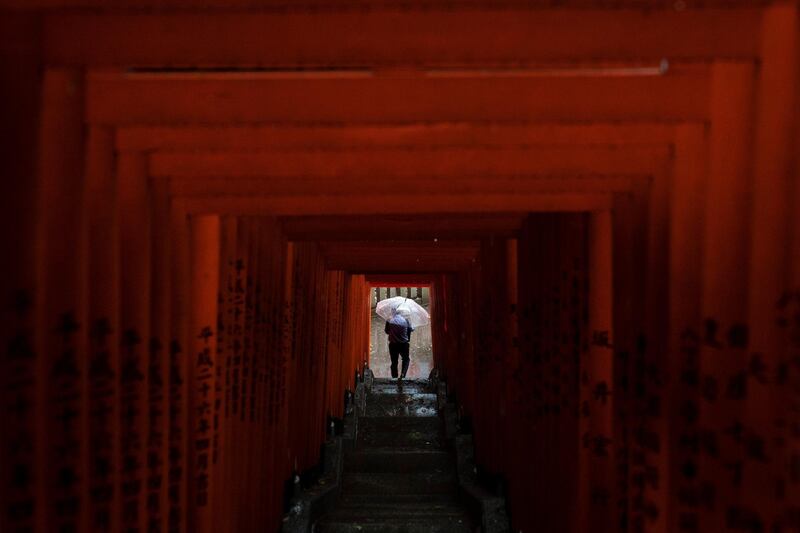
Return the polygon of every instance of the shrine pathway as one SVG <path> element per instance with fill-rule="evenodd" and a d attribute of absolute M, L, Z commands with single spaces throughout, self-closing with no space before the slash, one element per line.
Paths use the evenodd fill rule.
<path fill-rule="evenodd" d="M 365 416 L 360 417 L 356 447 L 345 456 L 341 496 L 335 509 L 320 519 L 313 531 L 325 533 L 466 533 L 475 531 L 467 509 L 459 500 L 455 456 L 445 440 L 442 420 L 437 411 L 437 395 L 430 391 L 426 380 L 406 380 L 399 386 L 395 380 L 376 379 L 371 392 L 367 396 Z"/>

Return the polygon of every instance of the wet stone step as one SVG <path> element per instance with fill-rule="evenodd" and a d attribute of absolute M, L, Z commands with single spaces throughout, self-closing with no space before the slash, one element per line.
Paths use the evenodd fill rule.
<path fill-rule="evenodd" d="M 454 460 L 449 454 L 443 451 L 413 451 L 395 450 L 385 451 L 360 450 L 352 452 L 345 454 L 344 463 L 345 471 L 356 473 L 402 473 L 431 472 L 452 473 L 455 468 Z"/>
<path fill-rule="evenodd" d="M 441 426 L 441 422 L 439 417 L 397 417 L 375 416 L 366 416 L 359 419 L 359 428 L 374 431 L 438 431 Z"/>
<path fill-rule="evenodd" d="M 414 381 L 406 380 L 399 382 L 395 380 L 380 379 L 373 382 L 371 394 L 396 394 L 400 393 L 407 394 L 419 394 L 436 393 L 432 386 L 425 380 Z"/>
<path fill-rule="evenodd" d="M 386 501 L 383 505 L 354 506 L 341 506 L 328 516 L 332 518 L 354 520 L 371 520 L 377 517 L 388 520 L 399 519 L 421 519 L 435 517 L 455 516 L 460 517 L 465 516 L 463 507 L 456 505 L 440 505 L 420 503 L 414 504 L 394 504 Z"/>
<path fill-rule="evenodd" d="M 436 417 L 438 413 L 436 408 L 437 404 L 437 398 L 435 394 L 420 393 L 418 394 L 396 393 L 398 394 L 370 394 L 366 400 L 366 408 L 365 415 L 368 417 Z"/>
<path fill-rule="evenodd" d="M 351 506 L 367 507 L 371 506 L 380 507 L 388 505 L 416 505 L 451 506 L 457 506 L 462 505 L 456 492 L 451 493 L 437 494 L 396 494 L 392 495 L 378 494 L 342 494 L 339 500 L 340 505 L 353 507 Z"/>
<path fill-rule="evenodd" d="M 457 483 L 455 475 L 451 473 L 433 472 L 406 474 L 384 473 L 348 473 L 343 475 L 342 489 L 345 494 L 380 494 L 384 495 L 405 494 L 441 494 L 452 493 L 456 491 Z"/>
<path fill-rule="evenodd" d="M 445 444 L 444 440 L 438 429 L 429 431 L 415 430 L 401 431 L 393 432 L 389 431 L 371 430 L 368 428 L 360 428 L 356 445 L 359 450 L 375 448 L 405 450 L 436 450 L 443 449 Z"/>
<path fill-rule="evenodd" d="M 324 518 L 315 525 L 314 531 L 320 533 L 470 533 L 474 531 L 467 517 L 443 517 L 413 520 L 405 519 L 392 521 L 376 517 L 368 520 L 349 521 Z"/>

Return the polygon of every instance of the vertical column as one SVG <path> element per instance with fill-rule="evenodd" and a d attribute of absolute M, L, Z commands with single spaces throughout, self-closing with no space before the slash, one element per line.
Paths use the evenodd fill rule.
<path fill-rule="evenodd" d="M 36 366 L 44 354 L 35 347 L 34 333 L 36 314 L 34 303 L 37 298 L 37 266 L 42 258 L 36 257 L 36 217 L 41 215 L 37 202 L 36 149 L 41 87 L 40 46 L 41 41 L 40 18 L 37 13 L 15 13 L 4 11 L 0 21 L 0 71 L 6 73 L 0 86 L 0 101 L 5 102 L 3 119 L 0 123 L 0 152 L 4 165 L 4 175 L 0 190 L 0 255 L 3 259 L 3 274 L 0 278 L 0 360 L 4 361 L 0 378 L 0 404 L 6 413 L 5 426 L 15 428 L 15 435 L 5 435 L 0 441 L 0 529 L 6 531 L 23 530 L 34 527 L 36 508 L 36 465 L 35 415 L 36 387 Z"/>
<path fill-rule="evenodd" d="M 646 214 L 646 243 L 643 247 L 646 255 L 642 264 L 645 270 L 645 287 L 643 313 L 645 321 L 642 327 L 645 343 L 642 374 L 644 392 L 636 408 L 637 421 L 635 439 L 643 461 L 635 480 L 641 486 L 641 501 L 637 503 L 643 526 L 649 532 L 667 533 L 666 515 L 668 492 L 668 452 L 665 448 L 668 441 L 668 427 L 663 404 L 669 400 L 665 381 L 669 358 L 668 344 L 669 336 L 667 327 L 669 316 L 669 197 L 672 169 L 664 169 L 653 174 L 647 197 Z"/>
<path fill-rule="evenodd" d="M 669 469 L 667 484 L 671 496 L 666 509 L 668 531 L 697 531 L 699 522 L 698 509 L 700 494 L 697 472 L 700 458 L 698 434 L 700 390 L 699 383 L 700 356 L 702 273 L 705 185 L 707 173 L 707 130 L 703 124 L 677 126 L 675 142 L 675 159 L 670 199 L 669 264 L 669 344 L 667 375 L 669 386 L 668 402 L 664 406 L 669 422 L 669 438 L 664 444 L 669 448 Z"/>
<path fill-rule="evenodd" d="M 189 372 L 189 437 L 190 462 L 189 489 L 191 513 L 189 523 L 189 530 L 198 532 L 213 531 L 213 518 L 214 472 L 211 467 L 213 407 L 215 400 L 214 382 L 215 378 L 217 302 L 219 271 L 220 218 L 212 215 L 196 216 L 191 217 L 191 285 L 192 301 L 191 312 Z"/>
<path fill-rule="evenodd" d="M 745 363 L 748 340 L 747 321 L 747 299 L 749 231 L 750 169 L 751 116 L 753 101 L 754 66 L 746 63 L 718 63 L 712 67 L 710 162 L 706 202 L 702 303 L 703 323 L 700 384 L 701 390 L 700 436 L 702 461 L 699 467 L 700 490 L 705 494 L 699 531 L 720 531 L 726 529 L 728 508 L 737 501 L 742 482 L 741 471 L 744 452 L 738 434 L 741 427 L 746 376 Z"/>
<path fill-rule="evenodd" d="M 787 349 L 784 360 L 780 361 L 774 374 L 776 384 L 781 387 L 780 398 L 788 408 L 786 423 L 781 429 L 778 439 L 783 439 L 788 445 L 781 458 L 786 472 L 790 472 L 788 482 L 785 486 L 786 491 L 785 498 L 781 500 L 781 517 L 784 523 L 789 525 L 796 520 L 797 507 L 795 502 L 800 501 L 800 475 L 797 468 L 800 463 L 800 452 L 797 433 L 793 428 L 800 427 L 800 341 L 800 167 L 795 166 L 793 184 L 791 218 L 789 244 L 790 248 L 788 286 L 793 288 L 783 294 L 777 303 L 777 318 L 780 322 L 783 337 L 787 342 Z M 800 135 L 795 136 L 795 154 L 800 153 Z"/>
<path fill-rule="evenodd" d="M 37 313 L 35 353 L 41 354 L 37 361 L 36 399 L 31 412 L 36 418 L 35 442 L 20 442 L 25 448 L 35 447 L 37 468 L 34 477 L 37 487 L 36 524 L 40 529 L 81 528 L 83 524 L 87 476 L 85 470 L 85 441 L 80 442 L 85 430 L 87 317 L 83 163 L 84 159 L 83 118 L 83 75 L 79 70 L 49 68 L 44 75 L 39 146 L 39 182 L 37 246 L 37 291 L 35 306 Z M 17 307 L 25 307 L 23 296 Z"/>
<path fill-rule="evenodd" d="M 189 475 L 188 457 L 189 453 L 189 394 L 188 390 L 189 368 L 189 343 L 190 311 L 192 306 L 190 270 L 189 230 L 185 207 L 181 201 L 171 199 L 169 206 L 170 225 L 168 229 L 170 242 L 171 261 L 170 276 L 170 338 L 168 355 L 169 359 L 169 440 L 167 489 L 169 506 L 168 513 L 168 529 L 170 533 L 184 533 L 189 530 L 188 521 L 190 502 L 188 497 Z"/>
<path fill-rule="evenodd" d="M 150 222 L 150 199 L 145 156 L 134 153 L 120 153 L 117 162 L 117 182 L 120 234 L 120 369 L 121 481 L 122 528 L 143 530 L 147 528 L 146 519 L 147 441 L 149 424 L 148 371 L 148 346 L 150 334 L 151 255 Z"/>
<path fill-rule="evenodd" d="M 784 2 L 766 8 L 762 22 L 761 62 L 759 74 L 752 205 L 753 211 L 747 300 L 748 304 L 749 346 L 743 369 L 747 382 L 741 439 L 747 450 L 742 467 L 743 494 L 733 513 L 742 524 L 754 523 L 765 530 L 790 527 L 791 518 L 782 515 L 789 498 L 787 491 L 792 463 L 790 446 L 785 439 L 787 404 L 784 391 L 785 383 L 780 383 L 778 369 L 785 368 L 787 343 L 780 322 L 775 316 L 776 302 L 781 303 L 792 288 L 789 282 L 791 228 L 797 225 L 797 217 L 792 217 L 792 182 L 798 183 L 792 168 L 792 160 L 797 157 L 793 141 L 798 117 L 798 12 L 796 3 Z"/>
<path fill-rule="evenodd" d="M 253 400 L 257 385 L 256 372 L 259 347 L 258 308 L 260 285 L 260 269 L 259 256 L 261 229 L 260 219 L 253 217 L 247 217 L 246 222 L 249 229 L 249 235 L 246 261 L 249 267 L 247 271 L 245 299 L 245 327 L 241 377 L 240 416 L 241 432 L 237 440 L 241 443 L 241 469 L 237 474 L 237 486 L 248 494 L 255 494 L 257 490 L 254 457 L 255 432 L 252 416 L 254 405 Z M 237 530 L 248 531 L 252 526 L 255 502 L 248 499 L 241 499 Z M 265 505 L 262 500 L 257 505 Z"/>
<path fill-rule="evenodd" d="M 612 420 L 613 432 L 609 440 L 591 444 L 596 446 L 602 444 L 613 447 L 616 485 L 612 490 L 616 497 L 615 506 L 615 527 L 623 531 L 628 527 L 631 511 L 630 501 L 631 489 L 629 481 L 631 456 L 630 428 L 631 422 L 631 371 L 633 355 L 636 345 L 637 326 L 634 317 L 634 300 L 637 296 L 638 285 L 636 279 L 634 249 L 635 245 L 633 227 L 637 222 L 633 196 L 629 194 L 615 196 L 612 221 L 613 310 L 613 349 L 614 353 L 612 390 L 614 395 Z"/>
<path fill-rule="evenodd" d="M 581 395 L 580 418 L 580 434 L 582 444 L 580 458 L 580 532 L 614 531 L 615 473 L 613 458 L 615 451 L 612 440 L 613 430 L 614 399 L 612 385 L 614 381 L 613 368 L 613 301 L 612 297 L 613 277 L 612 251 L 613 245 L 611 211 L 601 211 L 590 214 L 588 237 L 589 270 L 588 315 L 590 338 L 588 353 L 581 359 L 580 384 Z"/>
<path fill-rule="evenodd" d="M 119 226 L 117 207 L 113 136 L 109 129 L 95 126 L 90 129 L 87 150 L 87 199 L 89 242 L 89 279 L 91 279 L 88 322 L 90 328 L 88 468 L 89 476 L 89 527 L 98 532 L 119 530 L 120 510 L 119 471 L 120 422 L 119 401 L 119 290 L 120 275 L 119 254 Z"/>
<path fill-rule="evenodd" d="M 226 528 L 232 515 L 236 497 L 231 465 L 233 457 L 234 436 L 231 423 L 232 383 L 232 371 L 235 342 L 240 342 L 240 324 L 237 320 L 235 303 L 237 275 L 240 271 L 237 267 L 237 217 L 225 214 L 220 221 L 220 266 L 217 329 L 217 363 L 215 371 L 217 398 L 221 403 L 218 410 L 215 402 L 217 442 L 213 444 L 216 453 L 212 453 L 212 462 L 218 475 L 215 483 L 218 488 L 214 511 L 216 528 L 219 532 Z"/>
<path fill-rule="evenodd" d="M 169 349 L 171 333 L 171 275 L 170 266 L 172 259 L 170 251 L 170 208 L 167 182 L 162 179 L 151 182 L 152 192 L 151 216 L 152 224 L 151 290 L 150 337 L 148 345 L 149 364 L 148 369 L 148 409 L 149 413 L 147 443 L 147 497 L 148 531 L 166 531 L 168 526 L 168 477 L 167 472 L 169 456 L 168 436 L 169 432 Z"/>
<path fill-rule="evenodd" d="M 507 491 L 511 487 L 510 480 L 514 475 L 514 471 L 517 467 L 515 451 L 518 431 L 517 427 L 521 422 L 514 389 L 520 366 L 519 325 L 519 239 L 505 239 L 506 292 L 507 304 L 505 319 L 508 323 L 506 343 L 506 349 L 502 363 L 503 381 L 504 385 L 503 389 L 504 423 L 502 441 L 499 446 L 501 451 L 504 455 L 504 470 Z"/>
<path fill-rule="evenodd" d="M 295 248 L 292 242 L 284 242 L 282 246 L 285 254 L 282 259 L 283 287 L 282 301 L 280 350 L 286 374 L 281 393 L 280 403 L 281 407 L 279 423 L 282 430 L 279 452 L 280 452 L 280 465 L 279 476 L 276 482 L 286 481 L 291 476 L 294 461 L 291 430 L 293 426 L 290 419 L 292 403 L 296 402 L 293 394 L 297 370 L 294 354 L 294 340 L 293 336 L 294 314 L 295 282 Z"/>

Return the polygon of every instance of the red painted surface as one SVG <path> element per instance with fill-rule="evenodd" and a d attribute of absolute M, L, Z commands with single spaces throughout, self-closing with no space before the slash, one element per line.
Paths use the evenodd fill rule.
<path fill-rule="evenodd" d="M 444 7 L 316 1 L 288 9 L 264 9 L 247 0 L 180 2 L 125 1 L 113 10 L 95 0 L 43 0 L 0 10 L 2 193 L 2 403 L 8 418 L 0 443 L 0 531 L 278 531 L 288 479 L 317 467 L 331 419 L 343 417 L 344 397 L 368 360 L 369 286 L 430 286 L 435 363 L 474 438 L 479 474 L 506 495 L 514 531 L 795 531 L 800 529 L 797 416 L 800 375 L 800 186 L 798 182 L 798 11 L 796 1 L 725 2 L 724 9 L 671 3 L 646 11 L 638 3 L 565 2 L 561 8 L 453 3 Z"/>

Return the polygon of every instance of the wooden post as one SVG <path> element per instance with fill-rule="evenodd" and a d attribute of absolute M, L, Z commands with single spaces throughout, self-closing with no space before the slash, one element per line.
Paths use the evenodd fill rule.
<path fill-rule="evenodd" d="M 669 346 L 667 376 L 669 387 L 668 403 L 664 403 L 665 415 L 669 421 L 669 438 L 664 444 L 669 449 L 669 470 L 665 481 L 671 495 L 665 510 L 668 531 L 675 531 L 684 526 L 689 531 L 697 528 L 699 519 L 697 506 L 692 503 L 699 491 L 696 469 L 701 459 L 699 449 L 691 443 L 699 433 L 700 383 L 700 336 L 702 332 L 701 298 L 702 288 L 702 238 L 704 231 L 705 184 L 707 177 L 707 131 L 704 125 L 682 125 L 676 129 L 675 158 L 670 200 L 669 289 Z"/>
<path fill-rule="evenodd" d="M 712 68 L 710 162 L 706 202 L 702 299 L 703 322 L 700 385 L 701 389 L 700 436 L 702 459 L 698 469 L 701 493 L 705 495 L 701 507 L 699 531 L 725 530 L 728 522 L 727 507 L 737 501 L 742 480 L 738 473 L 743 457 L 742 447 L 727 432 L 741 420 L 745 401 L 741 381 L 746 380 L 748 252 L 750 240 L 748 205 L 751 191 L 750 169 L 751 117 L 754 93 L 754 66 L 749 63 L 716 63 Z"/>
<path fill-rule="evenodd" d="M 214 531 L 213 512 L 215 481 L 212 465 L 212 418 L 215 399 L 215 388 L 217 299 L 219 278 L 220 224 L 218 216 L 208 215 L 191 217 L 191 267 L 192 309 L 190 326 L 189 391 L 190 410 L 189 415 L 189 485 L 190 507 L 189 528 L 194 532 Z"/>
<path fill-rule="evenodd" d="M 120 354 L 122 486 L 122 528 L 147 528 L 146 499 L 147 441 L 149 422 L 148 377 L 148 342 L 150 337 L 151 285 L 151 211 L 145 157 L 135 153 L 120 153 L 117 162 L 117 185 L 120 225 Z"/>
<path fill-rule="evenodd" d="M 90 481 L 89 526 L 99 531 L 119 531 L 121 514 L 120 470 L 115 466 L 120 455 L 120 412 L 118 379 L 121 368 L 119 364 L 120 322 L 120 256 L 119 227 L 112 133 L 108 128 L 95 126 L 90 129 L 87 148 L 87 198 L 89 242 L 89 277 L 90 281 L 88 324 L 90 328 L 89 411 L 89 462 L 88 469 Z"/>
<path fill-rule="evenodd" d="M 613 271 L 612 257 L 613 245 L 611 211 L 601 211 L 590 214 L 588 237 L 589 270 L 588 295 L 589 352 L 581 360 L 580 392 L 581 398 L 579 411 L 580 421 L 580 482 L 579 532 L 614 531 L 614 507 L 616 489 L 614 464 L 615 448 L 613 442 L 606 441 L 613 435 L 614 395 L 614 352 L 612 281 Z M 605 454 L 595 452 L 594 441 L 600 446 L 606 445 Z"/>
<path fill-rule="evenodd" d="M 31 413 L 36 419 L 34 442 L 20 442 L 22 447 L 35 449 L 35 468 L 32 481 L 36 487 L 35 523 L 38 530 L 81 528 L 85 523 L 86 498 L 85 443 L 80 437 L 84 435 L 87 405 L 84 394 L 86 390 L 87 308 L 84 203 L 83 77 L 82 72 L 74 69 L 48 69 L 44 73 L 39 144 L 39 197 L 36 209 L 39 223 L 36 238 L 36 335 L 33 352 L 38 355 L 36 366 L 36 391 Z"/>

